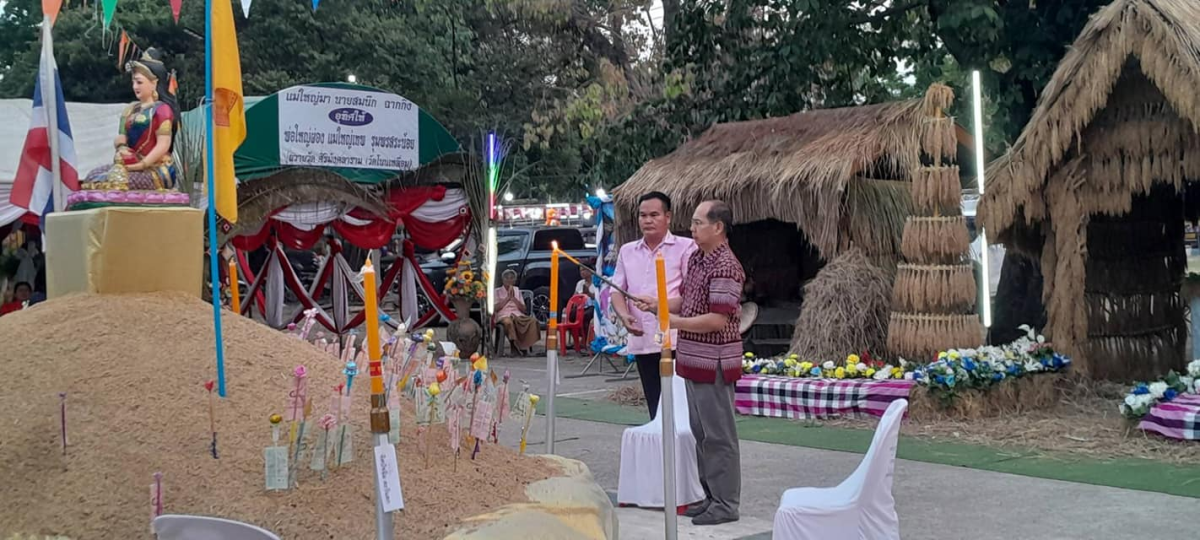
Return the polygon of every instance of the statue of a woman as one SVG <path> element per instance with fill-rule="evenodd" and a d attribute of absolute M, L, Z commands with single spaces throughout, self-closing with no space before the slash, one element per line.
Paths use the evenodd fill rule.
<path fill-rule="evenodd" d="M 128 63 L 125 70 L 132 73 L 132 88 L 137 100 L 126 108 L 122 115 L 118 136 L 113 140 L 116 151 L 112 166 L 102 166 L 90 172 L 81 187 L 86 190 L 122 190 L 175 191 L 179 174 L 172 157 L 174 138 L 180 127 L 180 113 L 176 99 L 169 91 L 170 75 L 162 61 L 162 53 L 152 48 L 145 51 L 141 57 Z"/>

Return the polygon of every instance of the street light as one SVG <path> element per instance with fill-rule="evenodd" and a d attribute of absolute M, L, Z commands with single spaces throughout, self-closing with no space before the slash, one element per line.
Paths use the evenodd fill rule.
<path fill-rule="evenodd" d="M 606 196 L 606 191 L 602 188 L 597 188 L 595 191 L 595 195 L 598 197 L 602 198 Z"/>
<path fill-rule="evenodd" d="M 347 77 L 347 81 L 350 83 L 356 83 L 357 79 L 355 75 L 350 73 Z"/>
<path fill-rule="evenodd" d="M 514 199 L 514 195 L 510 192 L 505 192 L 503 196 L 503 200 L 506 202 L 512 202 Z"/>

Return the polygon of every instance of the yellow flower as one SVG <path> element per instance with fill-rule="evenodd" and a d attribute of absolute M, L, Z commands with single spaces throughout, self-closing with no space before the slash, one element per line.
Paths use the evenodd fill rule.
<path fill-rule="evenodd" d="M 743 354 L 745 358 L 754 358 L 754 354 L 751 352 L 747 352 Z"/>
<path fill-rule="evenodd" d="M 793 360 L 797 360 L 798 359 L 798 355 L 794 353 L 790 355 L 789 358 Z"/>
<path fill-rule="evenodd" d="M 795 366 L 796 362 L 793 358 L 788 358 L 784 360 L 784 365 L 788 367 L 792 367 Z"/>
<path fill-rule="evenodd" d="M 941 352 L 940 351 L 937 357 L 939 360 L 944 359 L 945 359 L 947 355 L 948 354 L 944 351 Z"/>
<path fill-rule="evenodd" d="M 955 360 L 959 359 L 961 355 L 959 354 L 957 350 L 952 350 L 954 351 L 951 351 L 946 355 Z"/>
<path fill-rule="evenodd" d="M 845 369 L 846 373 L 852 378 L 857 375 L 857 363 L 848 363 Z"/>
<path fill-rule="evenodd" d="M 469 281 L 473 281 L 474 275 L 470 270 L 466 270 L 461 274 L 461 278 L 464 280 Z"/>
<path fill-rule="evenodd" d="M 855 354 L 851 354 L 847 357 L 846 362 L 848 365 L 857 366 L 860 360 L 859 356 Z"/>
<path fill-rule="evenodd" d="M 869 378 L 874 376 L 875 372 L 877 371 L 873 368 L 868 368 L 865 373 L 865 376 Z"/>
<path fill-rule="evenodd" d="M 813 364 L 810 362 L 806 361 L 799 364 L 799 369 L 806 373 L 812 370 Z"/>
<path fill-rule="evenodd" d="M 898 379 L 903 378 L 903 371 L 900 367 L 896 367 L 892 369 L 892 377 Z"/>
<path fill-rule="evenodd" d="M 838 367 L 835 371 L 835 377 L 839 379 L 841 379 L 845 378 L 846 374 L 846 370 L 842 367 Z"/>

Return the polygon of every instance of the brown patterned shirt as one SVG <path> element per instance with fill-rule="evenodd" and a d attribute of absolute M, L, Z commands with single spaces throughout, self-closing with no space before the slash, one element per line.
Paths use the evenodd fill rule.
<path fill-rule="evenodd" d="M 722 372 L 725 382 L 732 383 L 741 377 L 742 339 L 739 331 L 740 315 L 740 298 L 745 278 L 743 267 L 727 244 L 722 244 L 709 255 L 699 250 L 691 255 L 682 287 L 681 317 L 692 317 L 713 313 L 728 315 L 728 321 L 719 331 L 707 333 L 679 331 L 677 372 L 681 377 L 700 383 L 714 383 L 718 369 Z"/>

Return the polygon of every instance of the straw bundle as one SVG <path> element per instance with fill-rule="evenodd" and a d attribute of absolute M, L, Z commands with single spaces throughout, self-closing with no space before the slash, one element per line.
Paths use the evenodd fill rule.
<path fill-rule="evenodd" d="M 1007 380 L 985 391 L 977 390 L 966 390 L 957 393 L 951 402 L 945 403 L 931 392 L 918 390 L 911 393 L 909 412 L 912 419 L 922 422 L 929 422 L 949 420 L 975 419 L 1038 411 L 1053 410 L 1060 401 L 1062 393 L 1058 386 L 1066 381 L 1066 376 L 1058 372 Z"/>
<path fill-rule="evenodd" d="M 973 314 L 957 315 L 920 315 L 901 313 L 893 313 L 890 320 L 887 347 L 891 353 L 912 360 L 931 360 L 941 351 L 966 345 L 975 346 L 983 341 L 983 328 L 977 316 Z"/>
<path fill-rule="evenodd" d="M 941 117 L 939 118 L 928 118 L 923 121 L 921 132 L 921 147 L 923 152 L 932 159 L 935 165 L 953 161 L 957 154 L 957 141 L 953 118 L 949 117 Z"/>
<path fill-rule="evenodd" d="M 954 94 L 953 89 L 946 85 L 941 83 L 934 83 L 929 86 L 922 101 L 922 113 L 928 117 L 936 117 L 941 116 L 942 112 L 947 109 L 953 104 L 954 98 Z"/>
<path fill-rule="evenodd" d="M 906 264 L 900 264 L 898 268 L 893 292 L 892 303 L 898 311 L 909 313 L 963 313 L 973 310 L 976 302 L 976 293 L 973 269 L 970 264 L 931 266 Z"/>
<path fill-rule="evenodd" d="M 962 190 L 959 177 L 959 167 L 953 166 L 923 167 L 919 169 L 913 179 L 911 188 L 913 205 L 914 209 L 922 214 L 952 216 L 961 214 Z"/>
<path fill-rule="evenodd" d="M 906 221 L 902 238 L 902 254 L 906 260 L 915 263 L 940 264 L 950 264 L 960 262 L 969 248 L 969 237 L 964 218 L 960 217 L 911 217 Z"/>
<path fill-rule="evenodd" d="M 853 248 L 835 258 L 804 287 L 805 299 L 802 311 L 796 322 L 791 348 L 791 352 L 810 360 L 843 358 L 849 354 L 866 350 L 877 356 L 883 356 L 886 343 L 888 313 L 890 309 L 889 278 L 887 272 L 873 265 L 861 249 Z"/>

